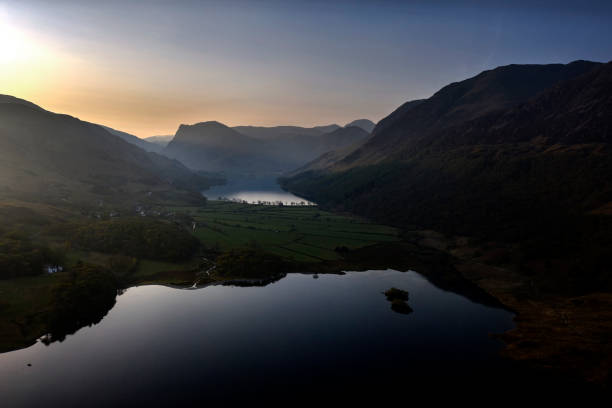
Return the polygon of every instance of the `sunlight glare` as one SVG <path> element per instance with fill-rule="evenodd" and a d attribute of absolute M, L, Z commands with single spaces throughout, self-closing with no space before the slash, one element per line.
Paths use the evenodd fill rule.
<path fill-rule="evenodd" d="M 41 98 L 46 91 L 47 86 L 57 70 L 58 59 L 57 54 L 36 36 L 14 24 L 7 14 L 0 11 L 0 93 L 16 95 L 27 98 L 36 95 Z"/>
<path fill-rule="evenodd" d="M 25 35 L 7 23 L 5 19 L 0 16 L 0 64 L 11 64 L 20 61 L 26 60 L 33 56 L 35 48 Z"/>

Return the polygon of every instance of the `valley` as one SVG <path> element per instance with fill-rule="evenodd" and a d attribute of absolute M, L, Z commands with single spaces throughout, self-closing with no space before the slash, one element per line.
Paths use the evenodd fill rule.
<path fill-rule="evenodd" d="M 591 407 L 611 399 L 612 383 L 612 59 L 612 1 L 564 1 L 314 1 L 240 0 L 166 1 L 0 0 L 0 404 L 9 408 L 264 406 L 405 406 L 417 403 L 555 406 L 557 401 Z"/>
<path fill-rule="evenodd" d="M 409 292 L 424 286 L 459 296 L 483 317 L 496 309 L 515 324 L 496 325 L 485 348 L 495 349 L 482 362 L 495 372 L 509 363 L 517 376 L 542 374 L 553 382 L 602 390 L 611 382 L 612 352 L 609 345 L 612 280 L 610 270 L 612 175 L 609 129 L 611 65 L 579 61 L 568 64 L 503 66 L 446 86 L 429 98 L 406 102 L 377 124 L 361 118 L 344 126 L 227 126 L 217 120 L 180 125 L 175 135 L 155 137 L 147 141 L 114 129 L 51 112 L 27 101 L 7 96 L 0 98 L 0 258 L 0 351 L 14 356 L 17 350 L 39 350 L 42 343 L 55 350 L 105 322 L 127 293 L 146 293 L 154 304 L 158 289 L 171 298 L 166 290 L 210 293 L 232 286 L 231 296 L 241 297 L 240 287 L 274 293 L 275 288 L 308 277 L 343 286 L 339 277 L 382 270 L 394 277 L 388 281 L 404 302 L 385 312 L 401 314 L 407 320 L 420 313 Z M 434 329 L 430 336 L 437 345 L 445 344 Z M 497 351 L 493 342 L 502 341 L 505 347 Z M 407 289 L 393 286 L 399 282 L 411 286 Z"/>

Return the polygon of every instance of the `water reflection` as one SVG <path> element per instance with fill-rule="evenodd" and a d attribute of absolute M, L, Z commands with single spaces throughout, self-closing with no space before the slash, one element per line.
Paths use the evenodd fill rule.
<path fill-rule="evenodd" d="M 117 299 L 117 304 L 99 324 L 81 329 L 61 343 L 53 343 L 47 347 L 37 344 L 29 348 L 0 355 L 0 391 L 7 406 L 39 406 L 40 400 L 50 406 L 164 405 L 193 405 L 204 397 L 206 402 L 255 401 L 273 398 L 288 401 L 301 394 L 340 397 L 357 389 L 376 393 L 398 391 L 407 384 L 423 383 L 448 385 L 460 379 L 478 381 L 484 374 L 498 372 L 501 367 L 496 354 L 499 344 L 487 335 L 512 328 L 512 315 L 506 311 L 477 304 L 461 296 L 437 288 L 416 272 L 382 271 L 350 272 L 344 275 L 321 275 L 315 280 L 311 275 L 293 274 L 265 286 L 239 288 L 220 285 L 187 291 L 160 286 L 132 287 Z M 404 315 L 393 312 L 382 293 L 392 287 L 408 290 L 414 314 Z"/>
<path fill-rule="evenodd" d="M 224 200 L 246 202 L 253 204 L 276 204 L 280 202 L 284 205 L 315 205 L 313 203 L 281 189 L 274 177 L 242 177 L 229 178 L 226 185 L 214 186 L 202 194 L 211 200 L 225 199 Z"/>

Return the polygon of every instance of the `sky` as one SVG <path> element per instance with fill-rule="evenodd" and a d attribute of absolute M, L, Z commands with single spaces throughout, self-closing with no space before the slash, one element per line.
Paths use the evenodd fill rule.
<path fill-rule="evenodd" d="M 378 121 L 406 101 L 430 96 L 444 85 L 471 77 L 486 69 L 513 63 L 566 63 L 579 59 L 612 61 L 612 1 L 458 1 L 238 1 L 137 1 L 0 0 L 0 93 L 27 99 L 51 111 L 64 113 L 143 137 L 174 133 L 180 124 L 214 120 L 230 125 L 291 125 L 310 126 L 336 123 L 343 125 L 359 117 Z"/>

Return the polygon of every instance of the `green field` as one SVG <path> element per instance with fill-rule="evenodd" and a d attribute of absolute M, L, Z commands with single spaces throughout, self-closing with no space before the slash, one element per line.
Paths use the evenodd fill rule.
<path fill-rule="evenodd" d="M 206 247 L 226 250 L 250 247 L 256 247 L 284 258 L 302 262 L 314 262 L 339 259 L 340 255 L 335 248 L 345 247 L 349 249 L 359 248 L 377 243 L 398 241 L 398 231 L 390 227 L 374 224 L 356 217 L 334 214 L 312 207 L 270 206 L 241 204 L 218 201 L 209 201 L 205 207 L 192 207 L 180 209 L 190 214 L 197 224 L 194 234 Z"/>

